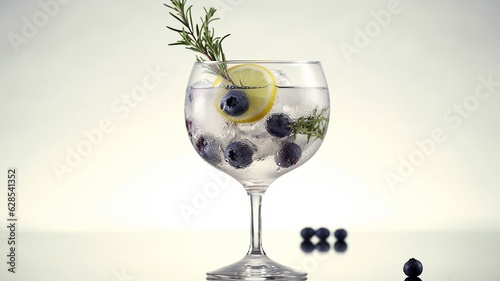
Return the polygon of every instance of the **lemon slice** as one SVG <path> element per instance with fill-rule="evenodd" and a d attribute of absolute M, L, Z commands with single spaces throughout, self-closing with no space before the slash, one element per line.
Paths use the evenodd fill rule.
<path fill-rule="evenodd" d="M 233 122 L 242 123 L 255 122 L 266 116 L 272 107 L 273 106 L 276 93 L 276 86 L 274 78 L 270 71 L 260 65 L 252 64 L 241 64 L 228 69 L 228 74 L 237 87 L 242 85 L 242 88 L 237 88 L 246 94 L 249 102 L 249 107 L 246 112 L 239 116 L 232 116 L 228 115 L 221 110 L 220 105 L 221 100 L 228 90 L 224 88 L 224 89 L 216 94 L 214 103 L 217 110 L 227 119 Z M 218 76 L 213 84 L 214 86 L 231 85 L 231 83 L 220 76 Z"/>

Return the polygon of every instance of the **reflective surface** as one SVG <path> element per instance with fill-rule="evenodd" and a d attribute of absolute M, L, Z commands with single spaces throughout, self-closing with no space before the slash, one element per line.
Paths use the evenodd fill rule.
<path fill-rule="evenodd" d="M 3 262 L 0 270 L 0 280 L 56 280 L 101 281 L 205 280 L 205 271 L 229 263 L 239 258 L 246 249 L 247 232 L 214 231 L 187 231 L 183 232 L 129 233 L 18 233 L 18 250 L 16 254 L 16 274 L 7 272 L 8 265 Z M 404 263 L 411 257 L 417 258 L 423 263 L 424 269 L 420 279 L 424 281 L 434 280 L 445 281 L 478 280 L 477 281 L 498 280 L 497 264 L 500 257 L 500 248 L 499 233 L 363 233 L 349 232 L 343 252 L 336 250 L 334 237 L 330 237 L 325 244 L 313 239 L 310 243 L 316 247 L 304 250 L 298 228 L 296 231 L 267 231 L 265 237 L 268 255 L 291 266 L 308 272 L 308 280 L 351 280 L 355 281 L 378 280 L 402 280 L 406 278 L 402 270 Z M 2 240 L 1 251 L 2 256 L 6 256 L 6 240 Z"/>

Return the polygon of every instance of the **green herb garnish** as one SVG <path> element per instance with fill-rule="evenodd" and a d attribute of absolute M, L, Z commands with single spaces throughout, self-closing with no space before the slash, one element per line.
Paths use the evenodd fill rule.
<path fill-rule="evenodd" d="M 171 5 L 163 4 L 167 7 L 175 11 L 175 15 L 173 12 L 169 12 L 173 17 L 183 24 L 183 28 L 179 29 L 167 26 L 168 29 L 178 33 L 182 38 L 178 41 L 168 45 L 184 45 L 186 49 L 192 50 L 205 56 L 205 57 L 196 55 L 196 61 L 206 61 L 206 59 L 213 61 L 226 61 L 222 46 L 222 41 L 231 34 L 227 34 L 222 37 L 215 37 L 214 33 L 214 29 L 209 27 L 209 24 L 214 21 L 220 19 L 214 17 L 216 9 L 212 7 L 208 9 L 204 8 L 205 16 L 200 18 L 202 23 L 194 25 L 191 12 L 192 5 L 186 8 L 186 0 L 171 0 Z M 224 63 L 215 65 L 211 65 L 210 68 L 213 73 L 220 76 L 233 84 L 234 84 L 227 72 L 227 65 Z"/>
<path fill-rule="evenodd" d="M 315 108 L 311 115 L 303 117 L 298 118 L 295 122 L 290 125 L 290 127 L 292 130 L 292 135 L 295 139 L 298 134 L 302 134 L 307 135 L 307 142 L 309 142 L 312 137 L 323 139 L 326 133 L 328 121 L 328 117 L 324 116 L 327 109 L 326 107 L 319 111 Z"/>

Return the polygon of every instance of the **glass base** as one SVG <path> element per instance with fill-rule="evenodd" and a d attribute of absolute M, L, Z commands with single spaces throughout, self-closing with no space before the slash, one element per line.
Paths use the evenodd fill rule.
<path fill-rule="evenodd" d="M 240 261 L 214 271 L 207 273 L 207 280 L 246 280 L 250 281 L 271 280 L 280 280 L 299 281 L 307 280 L 307 274 L 282 265 L 271 260 L 265 255 L 255 255 L 249 254 Z"/>

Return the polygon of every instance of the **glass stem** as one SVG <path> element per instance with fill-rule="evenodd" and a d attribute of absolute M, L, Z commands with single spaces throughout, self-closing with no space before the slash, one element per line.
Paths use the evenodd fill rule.
<path fill-rule="evenodd" d="M 251 227 L 250 246 L 249 250 L 247 254 L 250 255 L 265 255 L 262 245 L 262 241 L 261 232 L 262 228 L 261 219 L 261 208 L 263 193 L 259 192 L 255 193 L 249 192 L 250 201 L 251 205 Z"/>

